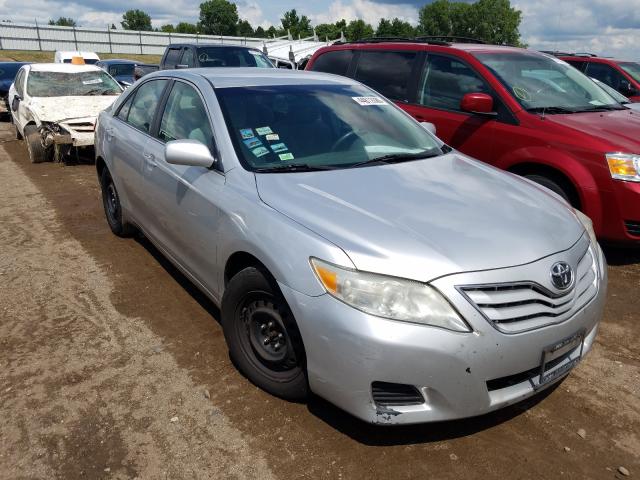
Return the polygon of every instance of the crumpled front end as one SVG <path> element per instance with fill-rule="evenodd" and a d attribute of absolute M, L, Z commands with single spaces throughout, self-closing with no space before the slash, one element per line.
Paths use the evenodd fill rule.
<path fill-rule="evenodd" d="M 77 147 L 93 146 L 96 118 L 94 117 L 86 117 L 84 118 L 79 118 L 63 120 L 59 122 L 42 122 L 40 129 L 45 147 L 56 145 L 65 145 Z"/>

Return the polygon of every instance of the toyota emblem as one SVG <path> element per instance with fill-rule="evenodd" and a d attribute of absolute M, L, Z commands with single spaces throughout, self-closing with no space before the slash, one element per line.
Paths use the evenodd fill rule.
<path fill-rule="evenodd" d="M 573 282 L 573 271 L 571 267 L 568 263 L 564 262 L 556 262 L 551 268 L 551 277 L 552 283 L 557 289 L 561 290 L 565 290 L 569 288 Z"/>

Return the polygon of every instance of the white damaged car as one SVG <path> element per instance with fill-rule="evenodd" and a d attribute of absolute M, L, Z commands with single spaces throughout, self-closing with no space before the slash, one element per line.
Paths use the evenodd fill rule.
<path fill-rule="evenodd" d="M 22 66 L 9 90 L 8 100 L 11 106 L 12 119 L 16 127 L 18 139 L 24 137 L 27 145 L 31 162 L 36 163 L 47 161 L 62 161 L 76 147 L 75 154 L 80 149 L 93 146 L 96 120 L 99 113 L 110 106 L 121 93 L 122 89 L 117 82 L 108 73 L 96 66 L 90 65 L 59 64 L 33 64 Z"/>

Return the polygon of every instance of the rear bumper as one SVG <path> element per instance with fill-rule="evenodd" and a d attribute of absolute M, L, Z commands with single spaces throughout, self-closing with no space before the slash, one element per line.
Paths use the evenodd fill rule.
<path fill-rule="evenodd" d="M 582 352 L 583 358 L 592 347 L 603 310 L 606 292 L 606 268 L 603 268 L 597 293 L 583 308 L 561 323 L 518 334 L 504 334 L 495 329 L 457 292 L 452 279 L 446 277 L 434 283 L 449 299 L 472 327 L 473 333 L 458 333 L 438 328 L 378 318 L 356 310 L 328 295 L 310 297 L 284 286 L 279 285 L 297 320 L 305 345 L 310 388 L 316 393 L 357 417 L 371 423 L 384 424 L 407 424 L 448 420 L 480 415 L 523 400 L 559 381 L 566 373 L 537 389 L 538 374 L 515 382 L 507 382 L 499 389 L 486 383 L 492 380 L 513 377 L 541 366 L 542 353 L 545 348 L 580 331 L 586 332 Z M 388 382 L 415 386 L 425 399 L 423 404 L 382 408 L 374 403 L 371 388 L 373 382 Z M 580 354 L 573 350 L 565 359 L 568 364 Z"/>

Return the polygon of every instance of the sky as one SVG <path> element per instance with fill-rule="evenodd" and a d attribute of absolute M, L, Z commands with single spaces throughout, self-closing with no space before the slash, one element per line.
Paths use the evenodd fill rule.
<path fill-rule="evenodd" d="M 640 61 L 640 0 L 512 0 L 512 5 L 524 12 L 520 29 L 523 39 L 531 48 L 556 50 L 589 52 Z M 19 0 L 0 0 L 0 20 L 8 19 L 14 22 L 34 23 L 35 19 L 43 23 L 59 16 L 74 17 L 80 26 L 101 27 L 114 22 L 119 28 L 123 11 L 132 8 L 138 8 L 149 13 L 155 26 L 182 21 L 195 22 L 198 17 L 200 0 Z M 247 19 L 253 26 L 278 24 L 282 13 L 293 8 L 310 17 L 313 23 L 333 22 L 341 18 L 348 20 L 360 18 L 376 26 L 381 17 L 390 18 L 399 17 L 413 24 L 417 23 L 419 8 L 432 0 L 317 0 L 310 2 L 295 0 L 236 0 L 241 18 Z"/>

